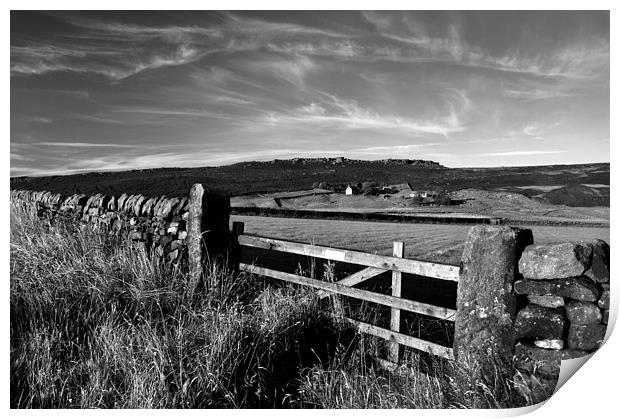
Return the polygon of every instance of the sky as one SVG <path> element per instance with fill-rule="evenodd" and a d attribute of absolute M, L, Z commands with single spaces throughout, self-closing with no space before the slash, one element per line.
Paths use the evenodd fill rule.
<path fill-rule="evenodd" d="M 610 29 L 608 12 L 533 11 L 461 12 L 442 11 L 332 12 L 300 11 L 209 12 L 203 11 L 11 12 L 10 52 L 10 176 L 52 175 L 147 168 L 217 166 L 243 161 L 325 156 L 364 159 L 402 158 L 435 160 L 449 167 L 479 167 L 608 162 L 610 158 Z"/>

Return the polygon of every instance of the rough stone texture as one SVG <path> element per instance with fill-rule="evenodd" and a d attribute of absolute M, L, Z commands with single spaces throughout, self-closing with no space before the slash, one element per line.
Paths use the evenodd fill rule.
<path fill-rule="evenodd" d="M 569 331 L 567 343 L 568 343 L 569 348 L 584 350 L 593 350 L 598 348 L 601 344 L 604 338 L 606 330 L 606 326 L 601 324 L 593 324 L 583 325 L 571 324 Z"/>
<path fill-rule="evenodd" d="M 610 249 L 608 244 L 604 241 L 599 239 L 596 239 L 591 242 L 593 249 L 591 265 L 589 269 L 583 274 L 598 283 L 608 283 L 610 278 L 609 273 L 609 257 Z"/>
<path fill-rule="evenodd" d="M 600 298 L 597 305 L 603 309 L 609 309 L 610 305 L 610 291 L 606 290 L 605 289 L 602 293 Z"/>
<path fill-rule="evenodd" d="M 454 345 L 456 358 L 471 361 L 476 359 L 483 363 L 488 356 L 505 359 L 513 356 L 515 338 L 513 324 L 516 308 L 515 296 L 512 290 L 516 273 L 515 270 L 519 252 L 533 240 L 531 231 L 502 226 L 481 226 L 473 226 L 469 232 L 462 256 L 462 270 L 457 290 L 457 314 L 455 322 L 455 330 Z"/>
<path fill-rule="evenodd" d="M 539 348 L 548 349 L 560 350 L 564 348 L 564 341 L 561 339 L 540 339 L 534 341 L 534 345 Z"/>
<path fill-rule="evenodd" d="M 564 306 L 565 302 L 563 297 L 551 295 L 545 295 L 541 296 L 537 295 L 528 295 L 527 297 L 530 302 L 538 305 L 544 307 L 552 308 L 556 308 Z"/>
<path fill-rule="evenodd" d="M 560 369 L 561 361 L 571 359 L 580 358 L 588 355 L 588 352 L 576 349 L 571 349 L 553 350 L 540 348 L 526 343 L 518 343 L 515 347 L 515 362 L 518 368 L 531 372 L 535 370 L 541 373 L 554 376 L 558 376 Z"/>
<path fill-rule="evenodd" d="M 589 279 L 585 277 L 568 278 L 551 280 L 544 281 L 542 280 L 531 280 L 525 279 L 516 281 L 514 285 L 515 291 L 520 294 L 533 295 L 556 295 L 582 301 L 593 302 L 597 301 L 599 296 L 599 291 L 596 285 Z"/>
<path fill-rule="evenodd" d="M 601 311 L 595 304 L 578 301 L 571 301 L 566 306 L 566 312 L 568 320 L 573 324 L 585 325 L 586 324 L 600 324 L 602 317 Z"/>
<path fill-rule="evenodd" d="M 176 206 L 182 202 L 187 204 L 187 197 L 179 198 L 154 197 L 148 198 L 141 195 L 133 195 L 123 194 L 118 197 L 96 194 L 89 196 L 77 194 L 66 197 L 48 192 L 20 190 L 10 191 L 11 201 L 27 206 L 34 206 L 37 210 L 37 214 L 52 221 L 57 218 L 79 222 L 81 230 L 120 236 L 134 241 L 143 242 L 151 254 L 158 257 L 166 256 L 164 263 L 169 266 L 185 262 L 187 255 L 187 208 Z M 162 210 L 157 216 L 152 209 L 159 203 Z M 177 213 L 172 217 L 172 207 Z"/>
<path fill-rule="evenodd" d="M 550 245 L 536 245 L 528 246 L 524 251 L 519 261 L 519 271 L 524 278 L 533 279 L 555 279 L 578 276 L 582 275 L 590 266 L 590 261 L 593 248 L 592 244 L 587 242 L 580 242 L 576 243 L 565 243 Z"/>
<path fill-rule="evenodd" d="M 524 338 L 552 339 L 562 339 L 566 321 L 563 309 L 549 308 L 539 306 L 535 304 L 529 304 L 517 314 L 514 324 L 515 330 L 515 336 L 517 339 Z"/>

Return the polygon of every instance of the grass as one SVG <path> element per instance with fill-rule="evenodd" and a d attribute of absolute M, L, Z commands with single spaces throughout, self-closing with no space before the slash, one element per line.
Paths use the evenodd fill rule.
<path fill-rule="evenodd" d="M 379 369 L 371 356 L 382 350 L 380 341 L 354 334 L 333 311 L 329 301 L 319 300 L 314 293 L 304 289 L 271 284 L 245 274 L 235 275 L 215 264 L 205 268 L 204 283 L 192 283 L 182 270 L 168 271 L 149 259 L 143 247 L 62 224 L 50 224 L 37 218 L 30 209 L 11 204 L 10 307 L 10 404 L 12 408 L 407 408 L 510 407 L 536 402 L 545 393 L 535 390 L 513 371 L 497 373 L 495 381 L 473 381 L 451 362 L 425 359 L 418 354 L 404 354 L 409 367 L 395 374 Z"/>
<path fill-rule="evenodd" d="M 458 225 L 395 223 L 305 219 L 245 216 L 233 215 L 230 220 L 245 222 L 245 233 L 308 243 L 313 242 L 317 244 L 340 248 L 351 249 L 391 256 L 394 240 L 403 241 L 405 245 L 405 257 L 409 258 L 453 264 L 459 264 L 463 248 L 471 225 Z M 522 226 L 532 230 L 536 244 L 547 244 L 580 239 L 585 240 L 599 238 L 609 242 L 610 228 L 561 227 L 541 226 Z"/>

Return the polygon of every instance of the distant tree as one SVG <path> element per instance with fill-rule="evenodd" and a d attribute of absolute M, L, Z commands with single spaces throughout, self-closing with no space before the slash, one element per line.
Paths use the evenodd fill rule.
<path fill-rule="evenodd" d="M 319 189 L 320 187 L 320 182 L 316 181 L 318 182 L 314 182 L 312 185 L 312 188 L 315 189 Z"/>
<path fill-rule="evenodd" d="M 423 200 L 421 197 L 416 195 L 416 196 L 413 197 L 409 199 L 409 203 L 412 205 L 416 205 L 416 206 L 421 204 Z"/>
<path fill-rule="evenodd" d="M 441 191 L 443 192 L 440 192 L 437 198 L 437 200 L 438 204 L 443 205 L 450 205 L 451 203 L 451 199 L 446 191 Z"/>
<path fill-rule="evenodd" d="M 318 188 L 321 189 L 327 189 L 329 186 L 327 182 L 323 181 L 319 183 Z"/>
<path fill-rule="evenodd" d="M 367 181 L 362 183 L 361 188 L 360 188 L 363 194 L 367 195 L 371 195 L 375 193 L 378 186 L 378 184 L 374 182 Z"/>

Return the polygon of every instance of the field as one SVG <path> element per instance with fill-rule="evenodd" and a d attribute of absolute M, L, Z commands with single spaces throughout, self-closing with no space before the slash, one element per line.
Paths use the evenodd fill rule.
<path fill-rule="evenodd" d="M 10 235 L 10 403 L 12 408 L 267 408 L 279 407 L 312 408 L 497 408 L 522 406 L 546 400 L 555 386 L 554 378 L 530 376 L 512 368 L 494 368 L 489 380 L 474 380 L 463 366 L 406 352 L 403 358 L 408 366 L 395 375 L 378 368 L 372 358 L 384 349 L 378 341 L 355 334 L 332 309 L 330 302 L 317 300 L 316 294 L 304 289 L 275 284 L 246 275 L 234 275 L 215 265 L 206 266 L 202 281 L 192 283 L 182 270 L 167 271 L 147 257 L 143 246 L 112 240 L 108 237 L 77 230 L 71 225 L 51 225 L 38 219 L 33 212 L 11 206 Z"/>
<path fill-rule="evenodd" d="M 245 222 L 245 233 L 310 243 L 387 255 L 392 252 L 392 242 L 397 240 L 405 242 L 405 257 L 414 259 L 427 260 L 455 264 L 459 263 L 464 243 L 470 226 L 464 225 L 420 224 L 346 221 L 242 216 L 232 216 L 230 220 Z M 547 244 L 557 242 L 599 238 L 609 242 L 610 228 L 536 226 L 522 226 L 533 230 L 535 244 Z"/>

